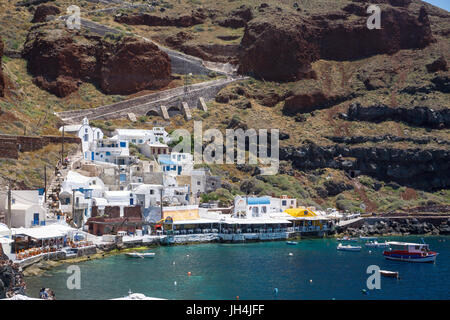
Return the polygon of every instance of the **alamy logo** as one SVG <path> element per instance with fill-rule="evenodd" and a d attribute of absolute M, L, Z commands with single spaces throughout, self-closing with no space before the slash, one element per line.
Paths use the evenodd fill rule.
<path fill-rule="evenodd" d="M 194 121 L 194 163 L 197 164 L 205 163 L 210 164 L 246 164 L 247 147 L 248 144 L 248 163 L 251 164 L 259 165 L 260 175 L 274 175 L 278 173 L 279 163 L 279 129 L 270 129 L 270 147 L 268 140 L 268 129 L 259 129 L 258 132 L 254 129 L 226 129 L 225 140 L 220 130 L 216 129 L 209 129 L 203 132 L 202 121 Z M 191 135 L 187 129 L 178 129 L 171 133 L 171 140 L 180 142 L 172 148 L 172 152 L 191 153 L 192 146 L 191 141 Z M 267 154 L 270 148 L 270 156 Z M 224 154 L 224 146 L 226 150 Z"/>
<path fill-rule="evenodd" d="M 376 29 L 381 29 L 381 10 L 379 6 L 374 5 L 370 5 L 367 9 L 367 13 L 372 15 L 368 17 L 367 22 L 367 27 L 369 30 Z"/>
<path fill-rule="evenodd" d="M 368 289 L 370 290 L 377 289 L 381 289 L 380 269 L 379 266 L 375 265 L 371 265 L 367 268 L 366 272 L 367 274 L 371 274 L 367 279 L 366 284 Z"/>
<path fill-rule="evenodd" d="M 81 289 L 81 271 L 79 267 L 75 265 L 71 265 L 67 268 L 66 272 L 67 274 L 71 274 L 68 278 L 66 282 L 67 288 L 70 290 L 76 289 L 79 290 Z"/>
<path fill-rule="evenodd" d="M 72 5 L 67 8 L 67 14 L 69 15 L 66 21 L 67 28 L 80 30 L 81 26 L 81 18 L 80 9 L 77 5 Z"/>

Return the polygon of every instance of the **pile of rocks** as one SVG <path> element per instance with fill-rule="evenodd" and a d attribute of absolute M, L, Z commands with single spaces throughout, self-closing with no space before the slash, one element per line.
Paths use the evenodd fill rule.
<path fill-rule="evenodd" d="M 24 281 L 22 272 L 17 265 L 14 265 L 11 260 L 0 260 L 0 299 L 8 298 L 13 296 L 17 294 L 25 295 L 26 286 Z"/>

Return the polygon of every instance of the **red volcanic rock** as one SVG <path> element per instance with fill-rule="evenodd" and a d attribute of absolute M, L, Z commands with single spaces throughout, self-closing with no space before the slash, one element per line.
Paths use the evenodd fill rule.
<path fill-rule="evenodd" d="M 4 95 L 4 90 L 5 84 L 4 77 L 2 71 L 2 60 L 4 45 L 1 36 L 0 37 L 0 96 L 3 97 Z"/>
<path fill-rule="evenodd" d="M 108 53 L 109 57 L 103 64 L 101 74 L 101 88 L 106 92 L 112 94 L 128 94 L 147 89 L 154 89 L 166 86 L 171 80 L 171 67 L 170 60 L 167 54 L 163 52 L 154 44 L 150 42 L 144 42 L 135 38 L 125 38 L 119 45 L 112 48 Z"/>
<path fill-rule="evenodd" d="M 339 15 L 327 15 L 304 18 L 295 15 L 285 16 L 279 14 L 255 19 L 249 22 L 241 43 L 240 62 L 239 72 L 274 81 L 292 81 L 315 76 L 311 69 L 311 63 L 319 59 L 340 60 L 354 60 L 378 54 L 393 54 L 401 49 L 416 48 L 422 48 L 434 41 L 426 10 L 422 8 L 418 17 L 411 14 L 404 8 L 385 7 L 382 12 L 381 29 L 368 30 L 367 25 L 367 17 L 344 19 L 346 15 L 342 15 L 343 19 L 335 20 Z"/>
<path fill-rule="evenodd" d="M 78 88 L 81 83 L 78 79 L 75 79 L 71 77 L 60 75 L 54 80 L 48 80 L 42 76 L 38 76 L 33 79 L 33 81 L 36 85 L 45 90 L 59 97 L 64 97 L 78 90 Z"/>
<path fill-rule="evenodd" d="M 350 97 L 343 94 L 328 94 L 322 91 L 317 91 L 310 93 L 302 93 L 294 94 L 290 96 L 285 99 L 285 103 L 283 107 L 283 113 L 289 115 L 294 115 L 298 113 L 306 113 L 311 112 L 318 109 L 326 108 L 346 100 Z"/>
<path fill-rule="evenodd" d="M 127 38 L 118 42 L 110 42 L 98 36 L 90 36 L 64 29 L 58 29 L 53 25 L 46 25 L 40 28 L 32 28 L 29 33 L 23 51 L 23 57 L 28 60 L 28 70 L 35 77 L 34 82 L 40 87 L 60 97 L 64 97 L 71 93 L 76 91 L 82 82 L 90 82 L 99 86 L 105 93 L 124 94 L 130 94 L 146 89 L 153 89 L 165 86 L 170 80 L 171 69 L 170 60 L 167 54 L 161 51 L 153 44 L 140 39 Z"/>
<path fill-rule="evenodd" d="M 30 22 L 35 23 L 40 22 L 44 22 L 46 21 L 46 17 L 50 15 L 56 15 L 60 13 L 60 11 L 58 7 L 51 5 L 45 5 L 43 4 L 38 6 L 34 14 L 33 20 Z"/>
<path fill-rule="evenodd" d="M 314 76 L 309 63 L 320 58 L 318 44 L 315 39 L 321 29 L 297 16 L 290 16 L 281 21 L 277 15 L 272 22 L 270 22 L 257 18 L 249 22 L 241 42 L 241 47 L 239 72 L 252 75 L 258 78 L 262 78 L 267 80 L 284 81 L 294 81 L 294 80 Z"/>
<path fill-rule="evenodd" d="M 163 26 L 189 27 L 194 25 L 201 24 L 205 21 L 206 17 L 205 13 L 201 10 L 195 10 L 190 13 L 192 14 L 187 14 L 175 17 L 164 16 L 164 17 L 159 16 L 155 15 L 145 14 L 134 14 L 130 15 L 124 14 L 120 14 L 115 16 L 114 20 L 119 23 L 123 23 L 131 25 Z"/>
<path fill-rule="evenodd" d="M 447 62 L 444 56 L 442 56 L 438 58 L 438 59 L 431 63 L 426 65 L 427 71 L 431 73 L 433 73 L 439 71 L 447 71 L 448 69 Z"/>

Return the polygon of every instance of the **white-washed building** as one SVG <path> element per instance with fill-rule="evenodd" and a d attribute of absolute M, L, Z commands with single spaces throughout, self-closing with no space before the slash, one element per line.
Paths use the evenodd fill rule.
<path fill-rule="evenodd" d="M 18 228 L 22 227 L 27 228 L 40 225 L 45 225 L 46 219 L 46 210 L 40 203 L 39 194 L 39 190 L 11 190 L 11 227 Z M 8 200 L 6 194 L 0 194 L 0 210 L 4 212 L 8 209 Z"/>
<path fill-rule="evenodd" d="M 92 213 L 93 198 L 100 198 L 104 196 L 104 193 L 107 189 L 101 179 L 97 177 L 90 177 L 84 176 L 74 171 L 69 171 L 65 180 L 62 184 L 62 189 L 59 195 L 60 207 L 61 211 L 66 214 L 70 214 L 74 213 L 76 222 L 79 225 L 90 217 Z"/>
<path fill-rule="evenodd" d="M 169 153 L 169 149 L 168 145 L 160 142 L 152 142 L 148 141 L 146 142 L 138 145 L 139 151 L 148 158 L 152 159 L 155 158 L 155 159 L 160 155 L 170 154 Z"/>
<path fill-rule="evenodd" d="M 87 159 L 88 153 L 89 145 L 96 140 L 100 140 L 103 139 L 103 133 L 101 129 L 94 127 L 90 127 L 88 118 L 83 118 L 82 124 L 76 125 L 67 125 L 60 128 L 59 127 L 59 131 L 62 132 L 64 127 L 64 132 L 70 134 L 76 135 L 81 139 L 82 143 L 82 149 L 85 159 Z"/>
<path fill-rule="evenodd" d="M 289 197 L 285 195 L 283 195 L 279 198 L 275 197 L 270 197 L 271 207 L 271 212 L 283 212 L 287 209 L 297 208 L 297 199 Z"/>
<path fill-rule="evenodd" d="M 133 163 L 136 161 L 135 157 L 130 156 L 129 149 L 129 145 L 128 141 L 117 139 L 119 138 L 111 138 L 107 139 L 97 140 L 90 144 L 89 149 L 86 160 L 101 162 L 105 162 L 114 164 L 119 165 L 128 165 Z"/>
<path fill-rule="evenodd" d="M 168 155 L 161 155 L 158 157 L 158 161 L 162 168 L 162 171 L 171 175 L 190 175 L 193 169 L 193 156 L 189 153 L 171 153 Z"/>
<path fill-rule="evenodd" d="M 160 142 L 161 143 L 166 144 L 171 141 L 169 135 L 164 128 L 160 127 L 155 127 L 151 130 L 143 129 L 117 129 L 113 132 L 113 136 L 120 140 L 128 141 L 130 143 L 137 145 L 142 144 L 147 142 L 154 143 Z"/>

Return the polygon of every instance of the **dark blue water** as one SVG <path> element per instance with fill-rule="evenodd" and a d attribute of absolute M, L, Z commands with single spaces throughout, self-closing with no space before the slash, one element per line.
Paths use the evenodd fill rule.
<path fill-rule="evenodd" d="M 57 299 L 107 299 L 125 296 L 129 290 L 150 296 L 171 299 L 228 299 L 235 300 L 237 295 L 241 299 L 350 299 L 450 299 L 450 237 L 424 237 L 425 241 L 430 244 L 431 249 L 440 253 L 435 264 L 428 264 L 387 261 L 381 254 L 383 249 L 363 248 L 361 252 L 344 252 L 336 250 L 337 242 L 333 239 L 302 240 L 295 246 L 288 245 L 284 242 L 276 242 L 237 244 L 206 244 L 187 246 L 159 247 L 148 251 L 156 253 L 156 257 L 143 259 L 129 258 L 122 254 L 98 260 L 89 261 L 77 264 L 81 271 L 81 290 L 68 290 L 66 284 L 68 263 L 56 268 L 39 277 L 27 278 L 28 295 L 36 297 L 41 287 L 49 287 L 55 291 Z M 381 277 L 381 289 L 367 290 L 366 281 L 369 276 L 366 272 L 368 265 L 377 265 L 383 270 L 399 271 L 401 279 Z M 419 237 L 407 237 L 399 238 L 391 237 L 387 240 L 421 242 Z M 363 294 L 361 289 L 366 289 L 369 294 Z M 278 288 L 278 294 L 274 295 L 274 288 Z"/>

